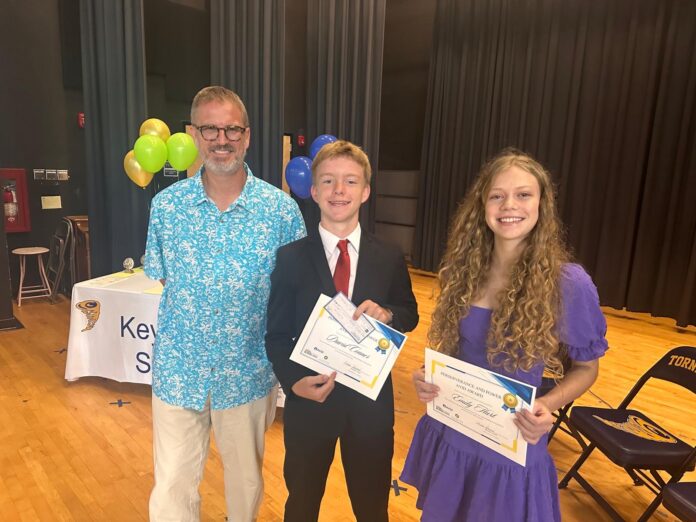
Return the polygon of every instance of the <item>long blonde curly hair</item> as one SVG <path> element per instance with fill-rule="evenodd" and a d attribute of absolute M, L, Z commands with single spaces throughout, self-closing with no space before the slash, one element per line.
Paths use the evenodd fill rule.
<path fill-rule="evenodd" d="M 525 240 L 523 250 L 512 268 L 507 286 L 497 295 L 498 305 L 493 312 L 487 342 L 487 358 L 491 365 L 513 372 L 520 368 L 527 371 L 540 362 L 551 370 L 561 374 L 562 370 L 557 322 L 561 309 L 560 282 L 563 264 L 570 259 L 562 238 L 562 227 L 556 211 L 554 188 L 549 173 L 531 156 L 514 149 L 505 149 L 485 164 L 454 216 L 449 233 L 447 246 L 438 275 L 440 291 L 428 336 L 431 346 L 441 352 L 456 356 L 459 346 L 459 321 L 468 314 L 470 307 L 486 286 L 492 259 L 494 236 L 485 220 L 485 203 L 495 175 L 515 166 L 533 175 L 539 183 L 540 197 L 538 221 Z"/>

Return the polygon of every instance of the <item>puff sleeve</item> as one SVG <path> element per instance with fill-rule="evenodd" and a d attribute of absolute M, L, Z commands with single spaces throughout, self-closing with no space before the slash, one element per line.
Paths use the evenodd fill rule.
<path fill-rule="evenodd" d="M 562 309 L 559 336 L 562 343 L 566 346 L 570 359 L 578 361 L 589 361 L 602 357 L 608 348 L 608 344 L 605 336 L 607 327 L 605 318 L 600 308 L 597 290 L 591 278 L 581 266 L 576 264 L 568 264 L 564 266 L 561 286 L 562 298 Z"/>

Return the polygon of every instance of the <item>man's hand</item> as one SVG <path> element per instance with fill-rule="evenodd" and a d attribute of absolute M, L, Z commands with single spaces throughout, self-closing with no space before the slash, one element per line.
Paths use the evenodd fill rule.
<path fill-rule="evenodd" d="M 363 313 L 385 324 L 390 324 L 394 314 L 389 310 L 380 306 L 372 300 L 364 300 L 356 309 L 352 319 L 358 320 Z"/>
<path fill-rule="evenodd" d="M 439 387 L 433 384 L 426 382 L 424 368 L 420 368 L 413 373 L 412 377 L 417 394 L 420 401 L 426 403 L 431 401 L 438 396 Z"/>
<path fill-rule="evenodd" d="M 524 440 L 531 444 L 536 444 L 541 438 L 545 434 L 549 432 L 555 420 L 552 414 L 542 399 L 537 399 L 532 410 L 524 409 L 517 413 L 513 422 L 519 429 Z"/>
<path fill-rule="evenodd" d="M 292 390 L 294 394 L 300 397 L 317 402 L 323 403 L 335 387 L 335 382 L 336 372 L 334 371 L 330 376 L 324 375 L 308 376 L 301 379 L 292 386 Z"/>

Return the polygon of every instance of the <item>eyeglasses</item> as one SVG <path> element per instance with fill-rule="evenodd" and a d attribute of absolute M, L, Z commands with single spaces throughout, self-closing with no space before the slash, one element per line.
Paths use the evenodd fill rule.
<path fill-rule="evenodd" d="M 219 127 L 212 125 L 203 125 L 201 126 L 193 125 L 200 133 L 202 138 L 207 141 L 214 141 L 218 139 L 220 131 L 223 131 L 226 138 L 231 141 L 239 141 L 248 128 L 248 127 L 233 126 Z"/>

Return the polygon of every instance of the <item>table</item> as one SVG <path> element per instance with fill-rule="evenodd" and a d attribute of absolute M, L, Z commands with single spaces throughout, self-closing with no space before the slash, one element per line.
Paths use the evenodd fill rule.
<path fill-rule="evenodd" d="M 137 268 L 131 273 L 121 272 L 78 283 L 72 287 L 71 313 L 65 379 L 71 381 L 87 376 L 99 376 L 122 382 L 151 384 L 152 350 L 157 330 L 157 313 L 163 287 L 159 282 L 147 278 L 141 268 Z M 285 396 L 280 388 L 276 406 L 284 407 Z"/>
<path fill-rule="evenodd" d="M 156 335 L 158 307 L 163 287 L 159 282 L 148 279 L 140 267 L 131 273 L 121 272 L 78 283 L 72 289 L 70 327 L 65 377 L 68 381 L 87 376 L 99 376 L 122 382 L 151 384 L 151 366 L 152 348 Z"/>

